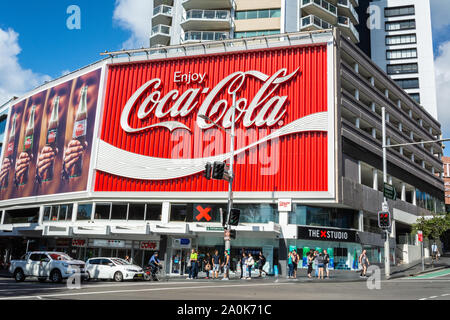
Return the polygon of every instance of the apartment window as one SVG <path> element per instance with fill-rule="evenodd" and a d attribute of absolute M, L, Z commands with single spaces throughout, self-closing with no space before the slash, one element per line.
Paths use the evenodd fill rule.
<path fill-rule="evenodd" d="M 239 32 L 235 32 L 234 37 L 238 39 L 239 38 L 244 38 L 260 36 L 268 35 L 279 34 L 280 32 L 280 30 L 261 30 L 259 31 L 251 31 Z"/>
<path fill-rule="evenodd" d="M 109 203 L 96 203 L 95 208 L 95 210 L 94 219 L 101 220 L 109 220 L 110 218 L 111 208 L 111 204 Z"/>
<path fill-rule="evenodd" d="M 79 204 L 78 206 L 77 215 L 77 219 L 78 221 L 83 220 L 90 220 L 91 218 L 92 209 L 92 205 L 91 203 L 89 204 Z"/>
<path fill-rule="evenodd" d="M 411 49 L 389 50 L 387 50 L 386 54 L 386 58 L 389 60 L 402 59 L 410 59 L 417 58 L 417 51 L 416 47 Z"/>
<path fill-rule="evenodd" d="M 385 30 L 388 31 L 408 30 L 417 28 L 416 27 L 416 23 L 415 20 L 403 20 L 405 21 L 386 22 L 385 26 Z"/>
<path fill-rule="evenodd" d="M 53 221 L 51 222 L 60 221 L 71 221 L 72 219 L 73 204 L 63 204 L 65 205 L 45 206 L 44 208 L 44 212 L 43 221 Z"/>
<path fill-rule="evenodd" d="M 420 104 L 420 94 L 418 93 L 412 93 L 408 95 L 410 96 L 410 97 L 418 103 Z"/>
<path fill-rule="evenodd" d="M 256 10 L 240 11 L 236 12 L 235 17 L 236 20 L 254 19 L 271 18 L 281 17 L 281 9 L 265 9 L 261 10 Z"/>
<path fill-rule="evenodd" d="M 419 88 L 419 79 L 417 78 L 414 78 L 410 79 L 396 79 L 395 82 L 403 89 L 415 89 Z"/>
<path fill-rule="evenodd" d="M 387 68 L 387 73 L 390 75 L 401 74 L 418 73 L 418 64 L 416 63 L 411 63 L 407 64 L 402 64 L 388 65 Z"/>
<path fill-rule="evenodd" d="M 160 221 L 162 217 L 162 204 L 147 204 L 146 209 L 146 220 Z"/>
<path fill-rule="evenodd" d="M 413 15 L 415 14 L 415 10 L 414 5 L 409 5 L 411 6 L 393 7 L 389 8 L 385 8 L 385 17 L 392 17 L 409 15 Z"/>
<path fill-rule="evenodd" d="M 405 34 L 407 35 L 388 36 L 386 38 L 386 45 L 398 45 L 413 44 L 417 43 L 416 34 Z"/>

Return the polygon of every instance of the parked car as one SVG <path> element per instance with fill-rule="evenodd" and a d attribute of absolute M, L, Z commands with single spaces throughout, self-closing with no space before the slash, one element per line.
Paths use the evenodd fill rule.
<path fill-rule="evenodd" d="M 61 281 L 68 278 L 78 271 L 82 279 L 86 278 L 85 267 L 85 262 L 73 259 L 65 253 L 57 252 L 51 252 L 43 251 L 41 252 L 29 252 L 20 260 L 12 260 L 10 265 L 9 272 L 13 274 L 14 279 L 18 282 L 22 282 L 28 277 L 37 277 L 40 282 L 44 282 L 48 279 L 55 283 L 63 282 Z"/>
<path fill-rule="evenodd" d="M 123 259 L 119 258 L 114 258 L 98 257 L 96 258 L 90 258 L 86 263 L 86 271 L 88 275 L 88 279 L 111 279 L 120 282 L 124 280 L 143 279 L 144 277 L 144 273 L 142 268 L 127 261 Z"/>

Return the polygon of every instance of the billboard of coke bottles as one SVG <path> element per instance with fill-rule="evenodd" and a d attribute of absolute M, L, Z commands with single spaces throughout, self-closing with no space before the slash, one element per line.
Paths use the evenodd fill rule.
<path fill-rule="evenodd" d="M 11 107 L 8 129 L 0 174 L 0 200 L 73 192 L 85 191 L 87 187 L 91 154 L 92 141 L 94 129 L 101 73 L 101 69 L 95 70 L 42 91 L 20 101 Z"/>

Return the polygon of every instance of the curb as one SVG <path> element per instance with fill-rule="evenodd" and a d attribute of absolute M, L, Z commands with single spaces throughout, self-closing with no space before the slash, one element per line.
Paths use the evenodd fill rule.
<path fill-rule="evenodd" d="M 411 277 L 436 271 L 448 268 L 448 266 L 439 266 L 441 267 L 432 268 L 422 271 L 414 273 L 408 274 L 403 273 L 392 275 L 386 280 L 401 278 L 404 277 Z"/>

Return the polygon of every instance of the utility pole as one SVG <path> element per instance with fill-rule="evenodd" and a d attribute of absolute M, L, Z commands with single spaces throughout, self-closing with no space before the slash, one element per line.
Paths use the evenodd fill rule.
<path fill-rule="evenodd" d="M 231 227 L 230 222 L 231 212 L 233 205 L 233 191 L 232 187 L 234 178 L 234 149 L 235 131 L 236 97 L 236 92 L 231 93 L 233 97 L 232 110 L 231 133 L 230 154 L 231 152 L 230 163 L 229 177 L 228 206 L 227 211 L 228 213 L 226 221 L 225 230 L 227 230 L 227 234 L 230 235 L 231 233 Z M 229 237 L 225 239 L 225 249 L 230 256 L 231 253 L 231 238 Z"/>
<path fill-rule="evenodd" d="M 385 107 L 382 107 L 382 140 L 383 162 L 383 179 L 384 183 L 387 183 L 387 172 L 386 139 L 386 126 Z M 385 229 L 386 237 L 384 245 L 384 254 L 385 274 L 386 278 L 390 278 L 390 257 L 389 234 L 389 229 Z M 386 197 L 383 197 L 383 203 L 382 205 L 383 211 L 385 207 L 389 211 Z"/>

